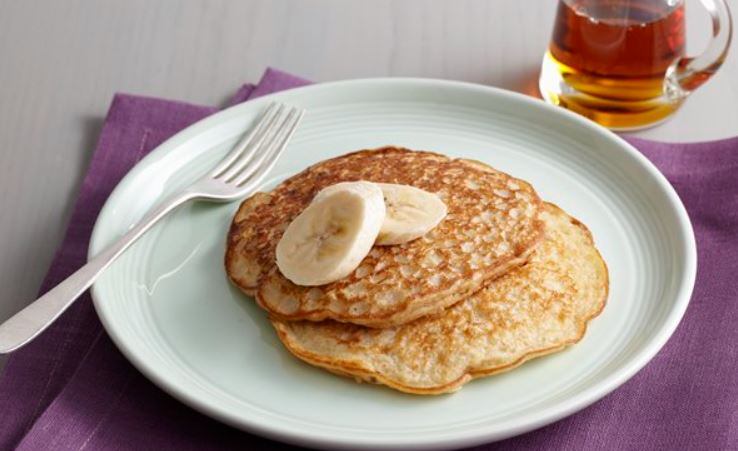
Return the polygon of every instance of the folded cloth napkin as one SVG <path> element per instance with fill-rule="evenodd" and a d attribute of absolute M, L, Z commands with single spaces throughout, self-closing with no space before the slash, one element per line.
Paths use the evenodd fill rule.
<path fill-rule="evenodd" d="M 685 317 L 673 337 L 651 363 L 617 391 L 579 413 L 537 431 L 478 449 L 736 449 L 738 442 L 738 285 L 734 274 L 738 259 L 738 139 L 692 144 L 664 144 L 632 138 L 631 142 L 660 168 L 676 188 L 688 210 L 698 239 L 699 268 L 694 296 Z M 253 446 L 288 447 L 227 427 L 186 407 L 156 388 L 129 364 L 104 333 L 87 294 L 38 339 L 11 356 L 0 379 L 0 449 L 93 449 L 104 448 L 183 449 L 239 448 Z M 115 95 L 65 237 L 42 287 L 42 293 L 62 280 L 85 262 L 89 238 L 96 216 L 113 187 L 138 160 L 175 132 L 217 110 L 213 108 L 129 95 Z M 257 85 L 244 85 L 229 104 L 234 104 L 265 94 L 306 84 L 304 80 L 270 69 Z"/>

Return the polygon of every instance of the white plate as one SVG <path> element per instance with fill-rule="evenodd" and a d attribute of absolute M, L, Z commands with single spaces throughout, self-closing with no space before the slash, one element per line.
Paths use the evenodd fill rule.
<path fill-rule="evenodd" d="M 580 343 L 563 352 L 535 360 L 511 372 L 474 381 L 455 394 L 432 397 L 404 395 L 379 386 L 360 385 L 309 366 L 290 356 L 280 345 L 262 310 L 228 283 L 222 265 L 226 231 L 237 204 L 191 204 L 174 213 L 144 237 L 100 278 L 93 288 L 95 306 L 104 326 L 123 353 L 152 381 L 190 406 L 236 427 L 273 438 L 306 445 L 341 447 L 454 447 L 501 439 L 525 432 L 569 415 L 608 394 L 645 365 L 666 342 L 684 313 L 692 291 L 696 267 L 695 242 L 687 214 L 669 183 L 643 156 L 616 135 L 576 115 L 524 96 L 478 85 L 444 81 L 408 79 L 376 79 L 330 83 L 293 90 L 238 105 L 195 124 L 161 145 L 125 177 L 106 203 L 95 226 L 89 255 L 94 255 L 121 234 L 158 200 L 211 168 L 268 102 L 275 98 L 308 108 L 308 114 L 266 187 L 318 161 L 353 150 L 392 144 L 481 160 L 532 183 L 543 198 L 557 204 L 589 226 L 610 270 L 611 287 L 608 305 Z"/>

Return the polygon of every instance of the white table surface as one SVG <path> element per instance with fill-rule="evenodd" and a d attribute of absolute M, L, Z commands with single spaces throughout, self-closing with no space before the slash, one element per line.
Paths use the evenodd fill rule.
<path fill-rule="evenodd" d="M 536 92 L 538 67 L 550 36 L 556 2 L 549 0 L 89 0 L 0 0 L 0 241 L 0 322 L 33 300 L 62 235 L 113 93 L 126 92 L 220 105 L 243 81 L 256 81 L 268 65 L 318 81 L 377 76 L 410 76 L 455 79 L 486 84 L 532 94 Z M 637 135 L 665 141 L 700 141 L 738 135 L 738 38 L 734 39 L 729 58 L 719 73 L 698 91 L 669 122 Z M 697 0 L 687 0 L 689 52 L 701 51 L 710 33 L 710 22 Z M 738 12 L 738 0 L 728 0 L 733 10 Z"/>

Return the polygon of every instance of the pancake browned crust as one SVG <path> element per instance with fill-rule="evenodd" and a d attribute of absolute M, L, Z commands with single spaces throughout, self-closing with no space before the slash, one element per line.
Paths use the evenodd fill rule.
<path fill-rule="evenodd" d="M 257 302 L 273 316 L 287 320 L 319 320 L 329 319 L 374 327 L 387 327 L 406 323 L 423 316 L 437 313 L 474 293 L 488 281 L 523 263 L 542 236 L 543 224 L 537 219 L 543 203 L 529 184 L 476 162 L 451 158 L 438 154 L 391 147 L 374 150 L 363 150 L 321 162 L 290 178 L 269 193 L 259 193 L 244 201 L 234 219 L 229 233 L 225 267 L 231 280 L 248 294 L 255 293 Z M 306 207 L 320 189 L 338 182 L 364 180 L 412 185 L 438 194 L 448 207 L 448 215 L 437 227 L 423 237 L 403 245 L 391 246 L 375 246 L 356 271 L 344 279 L 318 287 L 297 286 L 282 276 L 275 264 L 275 248 L 288 223 Z"/>
<path fill-rule="evenodd" d="M 536 249 L 527 264 L 497 279 L 471 297 L 453 306 L 435 318 L 423 318 L 406 325 L 385 329 L 375 329 L 329 321 L 319 323 L 303 321 L 289 322 L 273 319 L 273 324 L 282 342 L 296 356 L 309 363 L 358 380 L 384 384 L 401 391 L 416 394 L 437 394 L 455 391 L 471 379 L 509 370 L 532 358 L 557 351 L 580 340 L 584 334 L 589 321 L 600 313 L 605 304 L 608 291 L 608 271 L 586 227 L 554 205 L 547 204 L 541 216 L 546 225 L 546 237 Z"/>

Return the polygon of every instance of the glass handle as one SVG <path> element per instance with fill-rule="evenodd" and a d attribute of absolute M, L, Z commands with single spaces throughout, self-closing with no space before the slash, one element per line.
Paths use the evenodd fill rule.
<path fill-rule="evenodd" d="M 672 64 L 667 72 L 665 86 L 667 95 L 674 100 L 681 100 L 708 80 L 720 67 L 726 58 L 732 36 L 732 20 L 728 6 L 725 0 L 701 0 L 702 5 L 708 10 L 711 17 L 713 38 L 706 49 L 701 55 L 694 57 L 683 57 L 677 60 Z"/>

